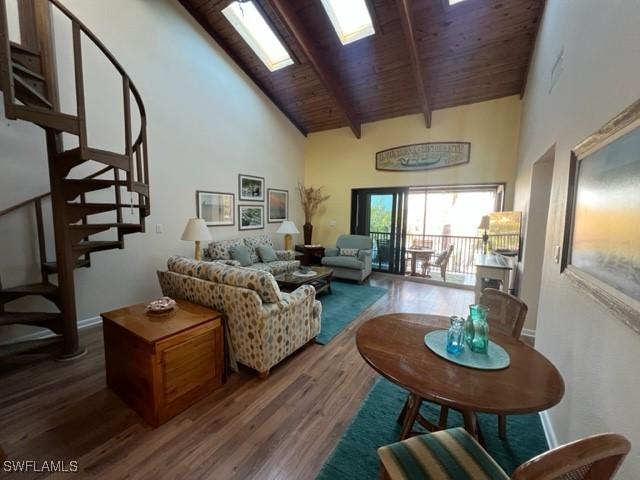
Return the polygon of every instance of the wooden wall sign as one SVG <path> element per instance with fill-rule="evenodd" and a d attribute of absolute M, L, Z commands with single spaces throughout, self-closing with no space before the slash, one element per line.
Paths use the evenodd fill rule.
<path fill-rule="evenodd" d="M 464 164 L 470 161 L 470 142 L 431 142 L 429 143 L 424 143 L 401 146 L 381 151 L 376 153 L 376 169 L 384 171 L 415 171 L 428 170 Z"/>

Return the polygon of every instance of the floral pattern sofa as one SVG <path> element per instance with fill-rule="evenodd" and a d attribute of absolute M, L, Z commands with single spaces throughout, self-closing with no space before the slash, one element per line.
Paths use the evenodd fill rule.
<path fill-rule="evenodd" d="M 204 252 L 204 260 L 227 264 L 233 266 L 240 267 L 240 263 L 232 259 L 228 250 L 234 246 L 245 245 L 248 249 L 253 265 L 244 268 L 266 271 L 275 275 L 287 272 L 294 271 L 300 266 L 300 262 L 295 259 L 294 252 L 281 250 L 276 250 L 277 261 L 266 263 L 262 263 L 256 251 L 257 246 L 266 245 L 273 247 L 272 239 L 266 235 L 260 235 L 241 239 L 237 239 L 214 241 L 210 243 Z"/>
<path fill-rule="evenodd" d="M 167 271 L 159 271 L 158 276 L 163 294 L 173 298 L 184 299 L 223 312 L 226 316 L 226 331 L 231 367 L 237 370 L 236 361 L 258 371 L 261 377 L 266 377 L 272 367 L 317 336 L 321 327 L 321 303 L 315 300 L 315 288 L 305 285 L 290 293 L 281 292 L 272 274 L 265 271 L 237 267 L 217 262 L 196 261 L 175 255 L 167 261 Z"/>

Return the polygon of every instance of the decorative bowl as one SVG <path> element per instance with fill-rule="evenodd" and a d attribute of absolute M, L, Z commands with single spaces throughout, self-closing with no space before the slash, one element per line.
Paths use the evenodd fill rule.
<path fill-rule="evenodd" d="M 159 314 L 168 312 L 172 310 L 177 306 L 176 301 L 167 296 L 154 300 L 149 303 L 146 308 L 146 312 L 150 314 Z"/>

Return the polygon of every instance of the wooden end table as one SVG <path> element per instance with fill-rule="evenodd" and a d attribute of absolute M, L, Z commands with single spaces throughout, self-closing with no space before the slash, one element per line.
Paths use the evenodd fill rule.
<path fill-rule="evenodd" d="M 357 333 L 356 342 L 360 354 L 371 367 L 387 379 L 409 391 L 409 398 L 400 416 L 402 426 L 401 440 L 410 436 L 416 420 L 430 430 L 439 429 L 435 424 L 426 424 L 419 414 L 419 408 L 422 400 L 432 401 L 440 405 L 462 411 L 465 429 L 473 436 L 478 436 L 476 412 L 504 415 L 532 413 L 548 409 L 560 402 L 564 394 L 564 382 L 556 367 L 538 351 L 511 336 L 492 331 L 489 336 L 509 353 L 511 363 L 506 369 L 494 371 L 472 369 L 452 363 L 431 352 L 424 344 L 424 334 L 437 329 L 447 329 L 449 322 L 447 317 L 415 314 L 390 314 L 371 319 L 360 326 Z"/>
<path fill-rule="evenodd" d="M 281 290 L 287 292 L 292 292 L 302 285 L 306 284 L 311 285 L 315 288 L 317 294 L 327 291 L 328 293 L 332 293 L 331 288 L 331 282 L 333 274 L 333 270 L 331 268 L 319 266 L 315 266 L 310 269 L 317 274 L 313 276 L 305 276 L 295 275 L 295 272 L 289 272 L 277 275 L 275 278 Z"/>
<path fill-rule="evenodd" d="M 219 312 L 182 300 L 177 300 L 178 309 L 165 317 L 146 315 L 146 303 L 123 308 L 102 314 L 107 385 L 148 422 L 155 427 L 162 424 L 223 384 L 225 380 L 225 363 L 223 314 Z"/>
<path fill-rule="evenodd" d="M 320 246 L 296 245 L 294 250 L 303 254 L 301 261 L 302 266 L 309 266 L 317 264 L 320 264 L 325 252 L 325 246 Z"/>

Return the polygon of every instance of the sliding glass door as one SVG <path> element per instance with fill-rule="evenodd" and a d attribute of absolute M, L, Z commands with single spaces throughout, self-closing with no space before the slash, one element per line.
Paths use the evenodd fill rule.
<path fill-rule="evenodd" d="M 358 189 L 352 191 L 351 233 L 370 236 L 374 243 L 372 261 L 374 270 L 404 274 L 404 248 L 406 229 L 406 219 L 408 192 L 408 188 L 395 188 L 391 189 Z"/>

